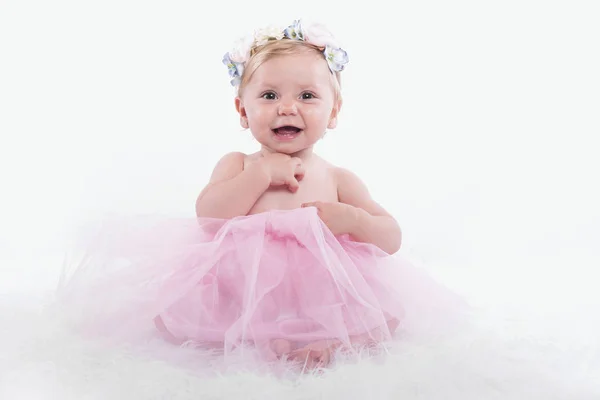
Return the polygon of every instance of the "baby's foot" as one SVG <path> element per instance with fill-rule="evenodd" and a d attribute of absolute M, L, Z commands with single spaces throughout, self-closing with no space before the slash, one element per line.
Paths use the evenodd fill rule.
<path fill-rule="evenodd" d="M 290 353 L 292 349 L 292 345 L 291 344 L 288 340 L 282 339 L 275 339 L 270 341 L 270 347 L 271 349 L 275 354 L 278 359 Z"/>
<path fill-rule="evenodd" d="M 156 328 L 161 334 L 164 339 L 173 344 L 178 345 L 183 344 L 184 340 L 175 337 L 167 328 L 163 320 L 160 316 L 156 316 L 154 319 L 154 323 Z"/>
<path fill-rule="evenodd" d="M 323 340 L 311 343 L 303 347 L 293 351 L 289 355 L 289 359 L 299 361 L 303 363 L 305 369 L 312 370 L 316 368 L 322 368 L 328 366 L 332 362 L 334 353 L 343 344 L 338 340 Z"/>

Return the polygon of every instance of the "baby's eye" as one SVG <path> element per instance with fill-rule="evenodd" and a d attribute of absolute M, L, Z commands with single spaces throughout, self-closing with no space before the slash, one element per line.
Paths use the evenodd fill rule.
<path fill-rule="evenodd" d="M 271 92 L 267 92 L 262 95 L 262 98 L 269 100 L 274 100 L 276 97 L 275 93 Z"/>
<path fill-rule="evenodd" d="M 301 99 L 311 99 L 315 98 L 314 94 L 313 94 L 309 92 L 305 92 L 307 93 L 303 93 L 301 97 L 303 98 Z"/>

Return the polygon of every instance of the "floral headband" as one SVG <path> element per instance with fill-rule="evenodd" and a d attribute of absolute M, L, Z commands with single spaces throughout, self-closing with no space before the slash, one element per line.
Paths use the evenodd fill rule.
<path fill-rule="evenodd" d="M 265 44 L 270 41 L 284 39 L 305 41 L 320 48 L 324 48 L 323 54 L 332 72 L 342 71 L 349 60 L 346 52 L 338 46 L 332 35 L 326 28 L 319 24 L 302 25 L 300 20 L 295 20 L 293 24 L 284 29 L 273 26 L 255 31 L 254 36 L 243 38 L 237 41 L 233 50 L 225 54 L 222 62 L 227 66 L 231 79 L 231 84 L 235 87 L 239 86 L 244 69 L 247 62 L 256 50 L 256 48 Z"/>

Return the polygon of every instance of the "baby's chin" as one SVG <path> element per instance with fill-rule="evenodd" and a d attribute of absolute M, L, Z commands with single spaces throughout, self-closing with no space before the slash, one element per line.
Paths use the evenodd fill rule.
<path fill-rule="evenodd" d="M 300 157 L 312 153 L 312 145 L 310 146 L 268 146 L 263 145 L 263 150 L 267 151 L 271 153 L 276 153 L 288 155 L 292 157 Z"/>
<path fill-rule="evenodd" d="M 272 137 L 267 138 L 254 136 L 257 141 L 261 146 L 264 151 L 284 154 L 292 156 L 299 156 L 309 154 L 311 154 L 314 146 L 318 140 L 313 140 L 303 132 L 302 134 L 292 140 L 287 140 L 283 141 L 277 140 Z"/>

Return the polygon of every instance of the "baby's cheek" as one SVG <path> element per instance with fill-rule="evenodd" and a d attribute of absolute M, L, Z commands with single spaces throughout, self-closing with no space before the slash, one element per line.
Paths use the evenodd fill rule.
<path fill-rule="evenodd" d="M 310 109 L 304 113 L 305 115 L 306 116 L 312 119 L 319 120 L 325 120 L 329 117 L 330 113 L 331 110 L 322 107 L 320 108 L 316 108 Z"/>

